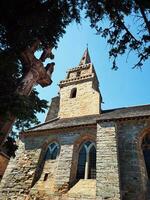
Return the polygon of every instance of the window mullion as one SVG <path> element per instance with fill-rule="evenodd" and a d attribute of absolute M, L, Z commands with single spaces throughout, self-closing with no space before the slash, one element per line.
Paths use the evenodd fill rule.
<path fill-rule="evenodd" d="M 89 169 L 89 151 L 86 151 L 86 159 L 85 168 L 85 172 L 84 179 L 88 179 Z"/>

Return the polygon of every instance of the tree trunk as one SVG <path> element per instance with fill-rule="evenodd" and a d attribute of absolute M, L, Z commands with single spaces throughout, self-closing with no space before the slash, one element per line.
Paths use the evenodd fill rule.
<path fill-rule="evenodd" d="M 21 82 L 18 87 L 16 92 L 21 95 L 24 95 L 29 96 L 35 84 L 39 84 L 43 87 L 45 87 L 51 84 L 52 83 L 51 76 L 52 73 L 54 68 L 55 63 L 50 63 L 45 67 L 44 68 L 43 62 L 46 58 L 51 57 L 51 58 L 54 57 L 51 51 L 52 51 L 52 48 L 48 48 L 45 50 L 43 52 L 40 59 L 37 59 L 34 55 L 34 54 L 38 47 L 39 43 L 39 41 L 36 41 L 31 47 L 22 52 L 21 59 L 23 65 L 24 65 L 27 72 L 24 76 L 23 74 L 23 78 Z M 16 119 L 17 118 L 10 113 L 9 114 L 9 119 L 3 123 L 1 125 L 0 132 L 2 135 L 0 138 L 0 149 L 8 136 Z"/>

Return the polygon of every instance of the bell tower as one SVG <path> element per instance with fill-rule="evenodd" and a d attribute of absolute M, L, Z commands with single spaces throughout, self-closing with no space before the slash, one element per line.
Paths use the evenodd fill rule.
<path fill-rule="evenodd" d="M 84 116 L 89 115 L 100 114 L 100 105 L 101 97 L 99 89 L 99 84 L 94 67 L 91 61 L 89 53 L 88 48 L 87 48 L 84 53 L 78 66 L 69 70 L 67 74 L 66 80 L 60 81 L 59 87 L 60 85 L 60 102 L 59 117 L 62 118 L 66 118 Z"/>

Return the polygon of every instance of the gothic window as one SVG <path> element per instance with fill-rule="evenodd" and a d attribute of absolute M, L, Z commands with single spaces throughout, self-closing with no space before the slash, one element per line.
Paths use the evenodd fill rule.
<path fill-rule="evenodd" d="M 147 173 L 149 180 L 150 178 L 150 134 L 146 134 L 144 138 L 143 137 L 142 146 L 143 154 L 145 162 Z"/>
<path fill-rule="evenodd" d="M 55 143 L 51 143 L 48 147 L 45 158 L 45 160 L 52 160 L 56 159 L 59 153 L 60 149 L 59 144 L 54 142 Z"/>
<path fill-rule="evenodd" d="M 75 98 L 77 93 L 77 88 L 73 88 L 71 91 L 70 98 Z"/>
<path fill-rule="evenodd" d="M 77 174 L 76 178 L 79 180 L 80 179 L 95 179 L 96 177 L 96 151 L 94 143 L 90 141 L 86 141 L 88 142 L 85 142 L 82 146 L 80 150 L 78 159 Z"/>

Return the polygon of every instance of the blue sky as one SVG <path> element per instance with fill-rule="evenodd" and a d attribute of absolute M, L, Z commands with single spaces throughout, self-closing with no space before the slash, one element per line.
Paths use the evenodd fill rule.
<path fill-rule="evenodd" d="M 51 86 L 44 88 L 37 86 L 37 88 L 40 97 L 49 101 L 50 102 L 51 98 L 58 95 L 59 89 L 58 85 L 60 81 L 65 79 L 67 70 L 78 65 L 83 54 L 87 44 L 88 44 L 89 51 L 92 63 L 93 63 L 100 83 L 100 89 L 103 99 L 102 109 L 108 109 L 120 107 L 125 107 L 146 104 L 150 104 L 150 91 L 149 87 L 150 83 L 150 61 L 146 61 L 143 67 L 142 71 L 138 69 L 132 69 L 132 65 L 136 63 L 136 58 L 134 55 L 130 55 L 127 62 L 125 56 L 120 57 L 119 62 L 119 68 L 116 72 L 111 69 L 111 61 L 109 60 L 108 51 L 109 47 L 104 39 L 97 35 L 96 34 L 95 30 L 91 29 L 89 24 L 85 19 L 80 26 L 75 23 L 70 24 L 66 30 L 66 34 L 61 38 L 58 44 L 58 48 L 53 51 L 55 55 L 54 61 L 56 65 L 52 77 L 53 82 Z M 38 118 L 43 123 L 46 116 L 46 112 L 45 114 L 38 114 Z"/>

